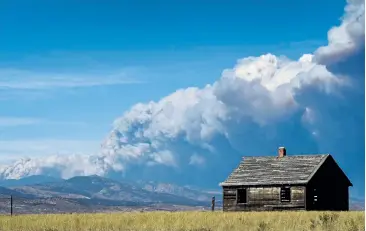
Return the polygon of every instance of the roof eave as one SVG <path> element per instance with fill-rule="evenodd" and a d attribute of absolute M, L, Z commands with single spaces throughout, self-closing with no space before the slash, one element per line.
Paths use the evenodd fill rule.
<path fill-rule="evenodd" d="M 218 185 L 222 187 L 239 186 L 248 186 L 246 187 L 253 186 L 266 186 L 283 185 L 305 185 L 309 182 L 305 181 L 297 181 L 293 182 L 283 182 L 265 183 L 229 183 L 223 182 Z"/>

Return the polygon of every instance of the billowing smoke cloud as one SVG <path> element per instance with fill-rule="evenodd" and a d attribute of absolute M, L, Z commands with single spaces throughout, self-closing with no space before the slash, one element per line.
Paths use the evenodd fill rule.
<path fill-rule="evenodd" d="M 209 186 L 217 185 L 236 166 L 242 155 L 274 155 L 278 146 L 286 146 L 290 153 L 331 152 L 350 175 L 351 179 L 363 184 L 363 174 L 357 177 L 361 172 L 351 172 L 352 167 L 363 171 L 364 139 L 364 89 L 358 86 L 364 83 L 364 1 L 348 1 L 341 26 L 332 28 L 328 33 L 329 44 L 316 50 L 313 54 L 305 54 L 298 60 L 293 60 L 268 54 L 257 57 L 249 57 L 238 60 L 234 67 L 223 71 L 221 78 L 214 83 L 201 88 L 180 89 L 157 102 L 141 103 L 135 105 L 114 122 L 114 127 L 109 136 L 103 143 L 101 153 L 95 156 L 50 157 L 22 160 L 10 166 L 3 167 L 0 172 L 3 178 L 16 178 L 33 174 L 46 174 L 67 177 L 78 175 L 98 174 L 133 179 L 148 179 Z"/>
<path fill-rule="evenodd" d="M 323 64 L 330 64 L 343 61 L 354 55 L 364 49 L 365 31 L 364 32 L 365 24 L 364 0 L 347 0 L 348 4 L 345 8 L 345 13 L 342 22 L 340 26 L 334 27 L 328 31 L 328 46 L 320 47 L 315 53 L 317 62 Z"/>

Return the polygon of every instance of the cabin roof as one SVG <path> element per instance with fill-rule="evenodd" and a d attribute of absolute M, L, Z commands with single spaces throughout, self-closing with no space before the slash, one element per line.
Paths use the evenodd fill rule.
<path fill-rule="evenodd" d="M 329 155 L 329 154 L 308 154 L 304 155 L 287 155 L 283 157 L 271 156 L 259 156 L 243 157 L 239 165 L 229 176 L 224 182 L 220 183 L 220 186 L 231 186 L 268 185 L 299 184 L 306 184 L 313 176 Z"/>

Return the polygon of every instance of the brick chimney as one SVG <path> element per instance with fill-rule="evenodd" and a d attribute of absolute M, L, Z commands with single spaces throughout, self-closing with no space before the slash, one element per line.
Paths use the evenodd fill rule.
<path fill-rule="evenodd" d="M 278 150 L 278 158 L 282 158 L 282 157 L 286 156 L 286 148 L 284 147 L 279 147 Z"/>

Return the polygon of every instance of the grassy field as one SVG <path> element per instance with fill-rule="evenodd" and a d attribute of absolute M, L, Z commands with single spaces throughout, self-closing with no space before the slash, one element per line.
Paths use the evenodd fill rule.
<path fill-rule="evenodd" d="M 327 212 L 269 212 L 237 213 L 209 212 L 148 212 L 144 213 L 136 212 L 131 213 L 89 214 L 36 215 L 0 216 L 0 231 L 7 231 L 79 231 L 83 230 L 108 231 L 122 230 L 125 231 L 161 231 L 165 230 L 178 231 L 254 231 L 310 231 L 314 230 L 345 231 L 365 231 L 365 225 L 364 221 L 365 217 L 364 212 L 339 212 L 335 213 Z"/>

